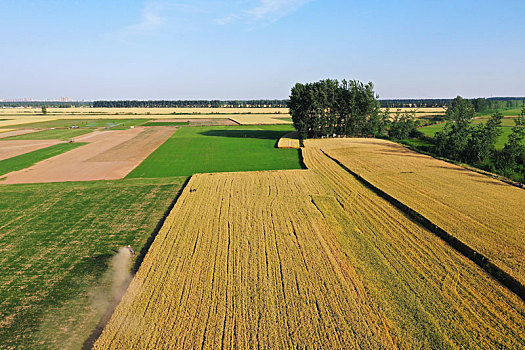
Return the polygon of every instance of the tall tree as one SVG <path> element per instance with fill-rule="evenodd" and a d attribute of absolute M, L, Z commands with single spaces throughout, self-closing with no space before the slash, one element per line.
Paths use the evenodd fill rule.
<path fill-rule="evenodd" d="M 357 81 L 348 81 L 344 80 L 340 83 L 336 80 L 327 79 L 312 83 L 302 84 L 298 83 L 292 89 L 288 105 L 296 129 L 302 139 L 337 135 L 356 136 L 375 134 L 384 130 L 384 119 L 379 116 L 379 105 L 374 92 L 372 83 L 364 84 Z"/>
<path fill-rule="evenodd" d="M 483 124 L 479 124 L 472 128 L 468 137 L 467 143 L 461 160 L 478 165 L 487 164 L 492 156 L 495 149 L 495 145 L 498 137 L 501 133 L 501 123 L 503 116 L 501 113 L 497 112 L 491 116 L 487 122 Z"/>
<path fill-rule="evenodd" d="M 436 134 L 435 139 L 437 153 L 443 156 L 453 159 L 461 159 L 464 154 L 470 132 L 470 124 L 475 112 L 474 107 L 470 101 L 459 96 L 450 103 L 446 113 L 447 122 L 443 131 Z"/>

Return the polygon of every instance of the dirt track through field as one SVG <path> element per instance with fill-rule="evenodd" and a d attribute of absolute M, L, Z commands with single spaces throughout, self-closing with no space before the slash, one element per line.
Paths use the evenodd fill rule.
<path fill-rule="evenodd" d="M 5 184 L 48 182 L 75 181 L 107 180 L 123 178 L 159 146 L 172 135 L 175 129 L 170 127 L 156 128 L 142 128 L 139 127 L 120 131 L 98 131 L 76 138 L 76 142 L 88 142 L 88 144 L 73 150 L 41 162 L 29 168 L 7 174 L 7 178 L 1 182 Z"/>
<path fill-rule="evenodd" d="M 3 160 L 34 151 L 57 144 L 62 142 L 57 140 L 13 140 L 1 141 L 0 139 L 0 160 Z"/>

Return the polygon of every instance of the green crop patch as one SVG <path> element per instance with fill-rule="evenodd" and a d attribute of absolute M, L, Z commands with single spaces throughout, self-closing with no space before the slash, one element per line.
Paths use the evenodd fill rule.
<path fill-rule="evenodd" d="M 160 181 L 137 179 L 127 180 L 16 185 L 0 185 L 0 267 L 0 336 L 2 348 L 53 349 L 80 349 L 101 318 L 112 292 L 111 285 L 115 277 L 111 271 L 111 261 L 119 247 L 131 245 L 137 253 L 136 259 L 161 218 L 180 189 L 186 178 L 171 178 Z"/>
<path fill-rule="evenodd" d="M 4 138 L 1 140 L 63 140 L 65 141 L 85 134 L 89 133 L 93 131 L 92 129 L 50 129 L 31 133 Z"/>
<path fill-rule="evenodd" d="M 300 169 L 301 165 L 298 150 L 292 149 L 279 149 L 275 147 L 278 140 L 281 136 L 293 130 L 291 126 L 274 125 L 266 126 L 229 126 L 195 127 L 181 128 L 127 176 L 129 178 L 149 178 L 179 176 L 189 176 L 195 173 L 247 171 L 289 169 Z"/>
<path fill-rule="evenodd" d="M 78 147 L 87 144 L 85 143 L 62 143 L 48 147 L 0 161 L 0 176 L 1 176 L 13 171 L 17 171 L 31 166 L 39 162 L 63 153 Z"/>
<path fill-rule="evenodd" d="M 145 124 L 142 125 L 144 126 L 185 126 L 190 124 L 189 121 L 182 121 L 178 122 L 149 122 Z"/>

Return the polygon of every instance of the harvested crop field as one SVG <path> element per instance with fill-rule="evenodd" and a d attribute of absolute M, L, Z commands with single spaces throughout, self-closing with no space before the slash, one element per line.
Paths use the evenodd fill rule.
<path fill-rule="evenodd" d="M 247 348 L 252 347 L 275 348 L 290 348 L 296 345 L 353 347 L 358 342 L 371 348 L 396 346 L 388 326 L 374 308 L 352 266 L 338 266 L 332 253 L 332 242 L 325 242 L 328 228 L 322 224 L 322 217 L 308 199 L 307 188 L 317 188 L 316 179 L 306 171 L 197 175 L 192 178 L 155 241 L 126 295 L 94 349 L 119 348 Z M 354 329 L 361 332 L 354 338 Z"/>
<path fill-rule="evenodd" d="M 334 140 L 307 140 L 308 147 L 319 147 L 374 185 L 413 209 L 472 248 L 486 256 L 500 268 L 525 285 L 525 222 L 523 218 L 523 205 L 525 201 L 525 191 L 455 165 L 411 151 L 402 146 L 385 140 L 367 139 L 338 139 Z"/>
<path fill-rule="evenodd" d="M 46 160 L 26 169 L 8 174 L 3 184 L 72 181 L 122 179 L 174 133 L 175 128 L 142 128 L 138 127 L 121 131 L 98 131 L 79 137 L 75 140 L 89 143 L 85 146 Z"/>
<path fill-rule="evenodd" d="M 351 175 L 315 148 L 306 148 L 304 157 L 309 170 L 211 174 L 200 174 L 192 177 L 157 237 L 122 301 L 95 345 L 95 349 L 118 348 L 342 348 L 519 348 L 525 346 L 525 303 L 433 234 L 410 220 L 397 209 L 360 183 Z"/>
<path fill-rule="evenodd" d="M 47 147 L 60 143 L 60 141 L 56 140 L 14 140 L 8 141 L 0 140 L 0 160 L 6 159 L 30 152 Z"/>

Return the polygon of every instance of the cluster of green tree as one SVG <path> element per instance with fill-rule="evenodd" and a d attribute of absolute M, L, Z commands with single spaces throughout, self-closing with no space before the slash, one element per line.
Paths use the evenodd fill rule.
<path fill-rule="evenodd" d="M 421 122 L 415 118 L 415 113 L 398 111 L 391 113 L 389 107 L 382 112 L 371 82 L 364 84 L 358 81 L 340 81 L 328 79 L 316 82 L 304 84 L 298 83 L 292 88 L 290 100 L 288 105 L 293 122 L 301 140 L 309 138 L 348 136 L 371 136 L 401 140 L 410 137 L 416 137 L 421 134 L 417 129 Z"/>
<path fill-rule="evenodd" d="M 410 137 L 415 138 L 421 137 L 423 134 L 416 129 L 421 125 L 421 121 L 416 119 L 415 113 L 407 112 L 403 112 L 397 111 L 392 114 L 388 109 L 383 112 L 384 114 L 384 120 L 386 120 L 388 137 L 393 140 L 403 140 Z"/>
<path fill-rule="evenodd" d="M 52 108 L 60 108 L 83 107 L 91 107 L 93 103 L 89 102 L 70 102 L 48 101 L 27 101 L 23 102 L 0 102 L 0 108 L 4 107 L 5 108 L 29 107 L 39 108 L 44 106 Z"/>
<path fill-rule="evenodd" d="M 451 102 L 446 114 L 447 118 L 445 128 L 434 136 L 434 153 L 447 158 L 470 164 L 483 169 L 500 173 L 506 176 L 522 177 L 517 173 L 523 173 L 525 149 L 522 142 L 525 138 L 525 106 L 520 115 L 517 119 L 507 142 L 502 150 L 498 150 L 494 147 L 501 132 L 501 124 L 503 116 L 500 112 L 495 112 L 486 123 L 473 125 L 471 121 L 475 113 L 475 108 L 472 101 L 458 97 Z"/>
<path fill-rule="evenodd" d="M 292 88 L 288 105 L 294 125 L 301 139 L 310 138 L 336 136 L 363 136 L 383 134 L 386 123 L 384 114 L 380 113 L 379 105 L 374 92 L 372 83 L 364 84 L 357 81 L 345 81 L 340 82 L 336 80 L 329 79 L 311 83 L 304 84 L 298 83 Z"/>
<path fill-rule="evenodd" d="M 93 107 L 116 108 L 179 108 L 183 107 L 194 108 L 216 108 L 223 107 L 233 108 L 256 107 L 260 108 L 264 107 L 283 108 L 287 107 L 287 100 L 257 99 L 259 100 L 229 100 L 225 101 L 217 100 L 147 100 L 143 101 L 133 100 L 107 101 L 93 101 Z"/>
<path fill-rule="evenodd" d="M 490 98 L 486 99 L 484 98 L 480 98 L 472 99 L 471 101 L 473 105 L 476 112 L 481 113 L 485 113 L 491 111 L 495 111 L 501 109 L 506 109 L 521 108 L 525 107 L 525 98 L 509 97 L 505 97 L 503 98 Z"/>

